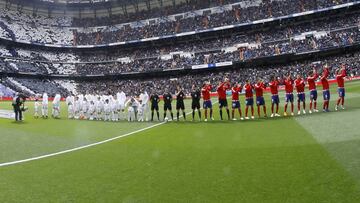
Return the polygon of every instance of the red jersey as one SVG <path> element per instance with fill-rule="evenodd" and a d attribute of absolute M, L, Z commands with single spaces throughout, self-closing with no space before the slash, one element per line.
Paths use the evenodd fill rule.
<path fill-rule="evenodd" d="M 270 89 L 272 95 L 277 95 L 278 94 L 278 90 L 279 82 L 277 80 L 273 80 L 275 81 L 272 81 L 269 83 Z"/>
<path fill-rule="evenodd" d="M 262 82 L 260 83 L 255 84 L 254 89 L 255 89 L 256 97 L 262 97 L 263 95 L 264 88 L 265 90 L 266 88 L 263 82 Z"/>
<path fill-rule="evenodd" d="M 207 101 L 205 100 L 210 100 L 210 92 L 212 88 L 212 86 L 210 85 L 206 85 L 202 88 L 202 92 L 203 100 Z"/>
<path fill-rule="evenodd" d="M 308 87 L 310 91 L 312 90 L 316 90 L 316 84 L 315 82 L 318 77 L 318 74 L 316 73 L 315 72 L 314 76 L 309 76 L 307 79 L 307 81 L 309 85 Z"/>
<path fill-rule="evenodd" d="M 337 75 L 336 74 L 336 78 L 338 86 L 338 87 L 343 88 L 344 88 L 344 77 L 346 77 L 346 72 L 344 68 L 341 72 L 341 74 Z"/>
<path fill-rule="evenodd" d="M 235 86 L 236 87 L 232 87 L 232 100 L 234 101 L 238 101 L 239 99 L 239 93 L 241 92 L 242 88 L 243 87 L 239 87 Z"/>
<path fill-rule="evenodd" d="M 326 75 L 324 75 L 321 77 L 321 81 L 323 89 L 324 90 L 328 90 L 329 89 L 329 85 Z"/>
<path fill-rule="evenodd" d="M 285 79 L 284 83 L 285 85 L 285 92 L 289 94 L 293 93 L 294 87 L 294 81 L 291 79 L 287 80 L 289 79 Z"/>
<path fill-rule="evenodd" d="M 295 82 L 295 86 L 298 94 L 299 93 L 303 93 L 305 88 L 305 82 L 301 77 L 300 79 L 296 79 Z"/>
<path fill-rule="evenodd" d="M 328 78 L 328 77 L 330 74 L 330 72 L 328 68 L 324 68 L 323 73 L 323 75 L 321 76 Z"/>
<path fill-rule="evenodd" d="M 245 92 L 245 97 L 248 98 L 252 98 L 253 96 L 253 86 L 251 84 L 247 84 L 244 86 Z"/>
<path fill-rule="evenodd" d="M 222 83 L 222 84 L 218 86 L 217 91 L 219 99 L 226 99 L 226 91 L 231 88 L 229 88 L 229 84 L 227 83 Z"/>

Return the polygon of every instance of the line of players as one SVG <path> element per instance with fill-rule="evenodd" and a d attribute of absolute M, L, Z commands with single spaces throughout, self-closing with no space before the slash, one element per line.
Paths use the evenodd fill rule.
<path fill-rule="evenodd" d="M 148 111 L 148 105 L 149 95 L 145 92 L 140 95 L 139 99 L 131 97 L 127 98 L 124 92 L 120 92 L 114 97 L 111 95 L 93 95 L 89 94 L 83 95 L 82 94 L 75 96 L 70 94 L 66 99 L 68 118 L 72 119 L 91 120 L 117 121 L 126 119 L 129 121 L 134 121 L 136 120 L 141 121 L 148 120 L 146 116 Z M 34 117 L 37 118 L 41 115 L 42 118 L 48 118 L 48 114 L 49 98 L 46 92 L 44 93 L 40 102 L 38 97 L 35 98 L 34 109 Z M 61 95 L 56 94 L 52 102 L 52 118 L 60 118 L 60 107 Z M 127 109 L 127 117 L 125 114 L 125 109 Z"/>
<path fill-rule="evenodd" d="M 263 110 L 264 117 L 268 117 L 265 102 L 263 95 L 267 86 L 270 88 L 271 96 L 271 117 L 279 117 L 279 105 L 280 101 L 278 91 L 280 83 L 283 83 L 285 87 L 285 97 L 284 116 L 288 116 L 288 106 L 290 106 L 290 115 L 294 116 L 294 89 L 296 90 L 297 98 L 297 114 L 301 115 L 301 106 L 303 114 L 306 114 L 305 91 L 305 85 L 307 80 L 310 96 L 309 113 L 318 112 L 317 107 L 317 96 L 316 81 L 319 77 L 322 84 L 323 94 L 323 111 L 328 113 L 329 109 L 330 92 L 328 80 L 329 74 L 329 68 L 324 66 L 321 77 L 315 69 L 309 72 L 306 81 L 298 74 L 296 79 L 292 79 L 290 75 L 283 79 L 272 76 L 270 82 L 266 85 L 260 78 L 256 84 L 252 84 L 247 80 L 244 86 L 236 82 L 232 88 L 228 78 L 225 78 L 216 88 L 218 96 L 220 119 L 223 120 L 223 109 L 225 109 L 229 120 L 231 119 L 236 120 L 235 113 L 238 112 L 241 120 L 248 119 L 254 119 L 254 91 L 256 98 L 256 103 L 258 116 L 261 117 L 261 106 Z M 67 96 L 66 103 L 68 107 L 68 117 L 72 119 L 82 119 L 112 121 L 117 121 L 126 119 L 129 121 L 148 121 L 148 114 L 150 109 L 151 113 L 151 121 L 153 121 L 155 113 L 160 122 L 159 106 L 160 98 L 156 93 L 149 96 L 145 90 L 138 98 L 132 97 L 126 97 L 124 92 L 117 93 L 115 97 L 111 95 L 87 95 Z M 201 97 L 203 99 L 204 121 L 208 121 L 208 117 L 213 120 L 213 116 L 211 96 L 212 86 L 209 81 L 205 83 L 200 90 L 193 85 L 191 92 L 192 107 L 192 118 L 194 121 L 196 111 L 198 111 L 198 119 L 202 119 L 200 104 Z M 336 78 L 338 86 L 338 92 L 339 96 L 335 109 L 344 108 L 344 99 L 345 95 L 344 82 L 346 75 L 345 65 L 342 65 L 336 72 Z M 186 119 L 184 100 L 186 96 L 182 88 L 178 86 L 175 94 L 176 100 L 176 119 L 180 120 L 180 111 L 184 120 Z M 172 108 L 173 95 L 167 89 L 163 96 L 164 108 L 163 120 L 168 121 L 167 113 L 171 115 L 171 120 L 174 120 Z M 48 106 L 48 95 L 44 93 L 41 105 L 36 99 L 35 106 L 35 117 L 38 117 L 41 112 L 42 117 L 47 118 Z M 60 116 L 60 95 L 56 95 L 53 101 L 52 117 L 57 118 Z M 239 97 L 243 90 L 245 94 L 245 118 L 243 118 Z M 232 97 L 232 107 L 231 118 L 229 107 L 227 100 L 227 92 L 231 90 Z M 149 102 L 151 107 L 149 109 Z"/>
<path fill-rule="evenodd" d="M 278 93 L 280 83 L 282 82 L 285 86 L 285 96 L 286 100 L 284 108 L 284 116 L 288 116 L 288 105 L 290 105 L 290 115 L 294 116 L 294 88 L 296 89 L 297 99 L 297 114 L 301 115 L 301 106 L 303 114 L 306 114 L 305 91 L 306 82 L 307 81 L 310 94 L 310 98 L 309 113 L 318 112 L 317 105 L 317 96 L 316 81 L 319 77 L 323 88 L 323 111 L 328 113 L 329 109 L 330 92 L 328 78 L 330 73 L 327 64 L 323 69 L 321 77 L 317 72 L 315 68 L 309 72 L 305 81 L 299 74 L 295 80 L 290 75 L 283 79 L 272 76 L 268 85 L 271 93 L 271 117 L 279 117 L 279 105 L 280 101 Z M 221 81 L 217 87 L 217 91 L 219 99 L 219 105 L 220 119 L 223 120 L 223 108 L 226 109 L 228 119 L 230 120 L 230 113 L 228 105 L 226 92 L 231 89 L 232 95 L 232 119 L 236 120 L 234 113 L 237 109 L 241 120 L 243 120 L 239 99 L 239 95 L 244 89 L 245 95 L 245 119 L 254 119 L 254 97 L 253 93 L 255 92 L 258 117 L 261 117 L 261 106 L 263 109 L 264 117 L 267 117 L 265 101 L 263 94 L 266 87 L 265 83 L 260 78 L 256 84 L 252 84 L 247 80 L 244 86 L 238 83 L 236 83 L 232 88 L 229 81 L 226 77 L 223 83 Z M 338 93 L 339 97 L 336 104 L 335 109 L 336 111 L 340 108 L 344 109 L 344 99 L 345 95 L 344 82 L 346 75 L 345 65 L 342 65 L 336 72 L 336 79 L 338 86 Z M 202 93 L 204 101 L 203 107 L 205 110 L 205 121 L 207 121 L 207 111 L 210 110 L 210 118 L 213 119 L 212 114 L 212 106 L 210 98 L 210 91 L 212 87 L 208 81 L 202 88 Z M 251 112 L 251 117 L 249 117 L 249 108 Z"/>
<path fill-rule="evenodd" d="M 43 119 L 44 118 L 48 118 L 48 114 L 49 98 L 46 92 L 42 96 L 42 100 L 40 103 L 38 96 L 35 97 L 34 108 L 34 117 L 37 118 L 41 115 Z M 55 118 L 59 118 L 60 116 L 60 108 L 61 96 L 60 94 L 56 94 L 52 102 L 52 117 Z"/>

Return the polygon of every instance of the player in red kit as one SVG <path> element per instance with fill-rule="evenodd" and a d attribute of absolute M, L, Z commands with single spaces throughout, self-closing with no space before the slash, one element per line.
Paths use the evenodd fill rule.
<path fill-rule="evenodd" d="M 266 107 L 265 102 L 263 95 L 263 91 L 267 88 L 266 87 L 262 80 L 260 78 L 257 83 L 256 83 L 254 87 L 256 95 L 256 98 L 257 110 L 259 118 L 260 118 L 260 107 L 263 106 L 264 117 L 267 117 L 266 111 Z"/>
<path fill-rule="evenodd" d="M 228 77 L 227 79 L 226 77 L 224 82 L 220 82 L 217 88 L 218 97 L 219 101 L 219 107 L 220 119 L 223 120 L 223 114 L 222 110 L 224 106 L 225 108 L 228 116 L 228 120 L 230 120 L 230 114 L 228 106 L 226 91 L 229 90 L 230 90 L 230 85 Z"/>
<path fill-rule="evenodd" d="M 250 83 L 249 80 L 246 80 L 246 83 L 244 87 L 245 91 L 246 104 L 245 113 L 245 117 L 246 115 L 245 119 L 249 119 L 248 114 L 248 108 L 251 107 L 251 116 L 252 114 L 251 118 L 254 119 L 254 110 L 253 103 L 254 105 L 253 94 L 253 87 Z"/>
<path fill-rule="evenodd" d="M 328 68 L 326 64 L 323 70 L 323 73 L 320 80 L 321 80 L 322 85 L 323 89 L 323 101 L 324 99 L 323 106 L 323 112 L 329 112 L 329 105 L 330 95 L 328 79 L 329 73 L 330 73 Z"/>
<path fill-rule="evenodd" d="M 318 112 L 317 107 L 317 94 L 316 83 L 315 83 L 318 77 L 318 75 L 316 70 L 314 67 L 313 71 L 309 72 L 307 79 L 309 91 L 310 91 L 310 101 L 309 112 L 311 115 L 313 109 L 314 112 Z"/>
<path fill-rule="evenodd" d="M 292 117 L 294 115 L 293 110 L 294 112 L 294 97 L 293 93 L 294 87 L 294 82 L 290 74 L 289 77 L 288 75 L 284 81 L 286 96 L 286 101 L 284 109 L 284 116 L 287 116 L 287 110 L 288 104 L 290 101 L 291 107 L 291 113 Z"/>
<path fill-rule="evenodd" d="M 232 119 L 235 120 L 236 120 L 235 115 L 235 110 L 237 109 L 239 113 L 241 121 L 242 120 L 243 120 L 241 108 L 239 98 L 239 93 L 241 93 L 242 87 L 237 81 L 235 85 L 231 90 L 232 92 Z"/>
<path fill-rule="evenodd" d="M 344 87 L 344 77 L 346 77 L 346 73 L 345 66 L 346 65 L 342 64 L 340 69 L 335 72 L 337 72 L 336 79 L 338 86 L 338 93 L 339 97 L 336 104 L 335 109 L 337 111 L 340 104 L 341 102 L 341 108 L 344 109 L 345 109 L 344 106 L 345 88 Z"/>
<path fill-rule="evenodd" d="M 281 116 L 278 114 L 279 106 L 279 97 L 278 93 L 279 81 L 273 76 L 271 76 L 270 80 L 272 81 L 269 84 L 270 90 L 272 95 L 271 98 L 272 103 L 271 107 L 271 111 L 272 111 L 271 117 L 278 116 L 276 117 Z M 276 111 L 274 114 L 274 107 L 276 104 Z"/>
<path fill-rule="evenodd" d="M 205 120 L 203 121 L 207 121 L 208 110 L 209 108 L 210 113 L 210 117 L 213 121 L 212 112 L 213 114 L 212 107 L 212 103 L 210 97 L 210 92 L 212 88 L 211 84 L 207 80 L 203 86 L 201 90 L 203 98 L 203 107 L 205 110 Z"/>
<path fill-rule="evenodd" d="M 295 85 L 297 93 L 298 99 L 298 115 L 300 115 L 301 105 L 301 101 L 303 104 L 303 114 L 306 114 L 305 107 L 306 109 L 305 98 L 305 92 L 304 94 L 305 86 L 305 82 L 299 73 L 297 76 L 297 79 L 295 81 Z"/>

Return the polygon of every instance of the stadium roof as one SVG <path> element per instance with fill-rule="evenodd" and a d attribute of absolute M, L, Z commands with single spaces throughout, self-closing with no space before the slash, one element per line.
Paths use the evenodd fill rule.
<path fill-rule="evenodd" d="M 14 4 L 29 5 L 35 5 L 39 6 L 43 5 L 52 6 L 63 6 L 67 5 L 67 6 L 71 5 L 72 6 L 82 6 L 86 5 L 90 6 L 109 5 L 115 6 L 122 5 L 130 5 L 153 1 L 155 0 L 0 0 L 0 1 L 7 2 Z M 183 0 L 157 0 L 155 1 L 170 2 L 175 3 L 185 1 Z"/>
<path fill-rule="evenodd" d="M 53 3 L 76 3 L 74 4 L 79 3 L 96 3 L 105 2 L 114 1 L 112 0 L 39 0 L 37 1 L 41 1 Z"/>
<path fill-rule="evenodd" d="M 46 15 L 51 15 L 55 13 L 60 14 L 76 16 L 89 16 L 94 15 L 95 11 L 97 16 L 100 16 L 112 14 L 123 13 L 125 9 L 127 13 L 138 12 L 136 11 L 147 10 L 150 8 L 157 7 L 160 5 L 168 6 L 169 5 L 175 6 L 181 2 L 183 2 L 186 0 L 0 0 L 0 6 L 9 8 L 11 7 L 21 11 L 28 11 L 34 13 Z"/>

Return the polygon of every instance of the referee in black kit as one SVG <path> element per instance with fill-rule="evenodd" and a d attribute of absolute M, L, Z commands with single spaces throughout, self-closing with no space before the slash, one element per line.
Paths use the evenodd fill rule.
<path fill-rule="evenodd" d="M 177 121 L 179 121 L 180 111 L 181 109 L 183 116 L 184 120 L 186 120 L 186 116 L 185 109 L 184 101 L 185 95 L 181 87 L 179 86 L 177 86 L 176 97 L 176 103 L 177 117 Z"/>
<path fill-rule="evenodd" d="M 191 97 L 192 99 L 192 119 L 194 122 L 195 116 L 195 109 L 199 110 L 198 111 L 199 121 L 201 121 L 201 115 L 200 104 L 201 94 L 200 90 L 195 87 L 195 85 L 192 85 Z"/>
<path fill-rule="evenodd" d="M 166 89 L 166 90 L 163 96 L 164 104 L 164 119 L 165 121 L 167 111 L 169 111 L 171 114 L 171 118 L 173 121 L 172 103 L 171 105 L 172 101 L 172 96 L 170 92 Z"/>
<path fill-rule="evenodd" d="M 151 94 L 150 98 L 151 104 L 151 121 L 153 121 L 154 113 L 154 111 L 156 111 L 158 120 L 160 121 L 159 111 L 159 107 L 158 104 L 160 101 L 160 99 L 157 93 L 155 91 Z"/>

